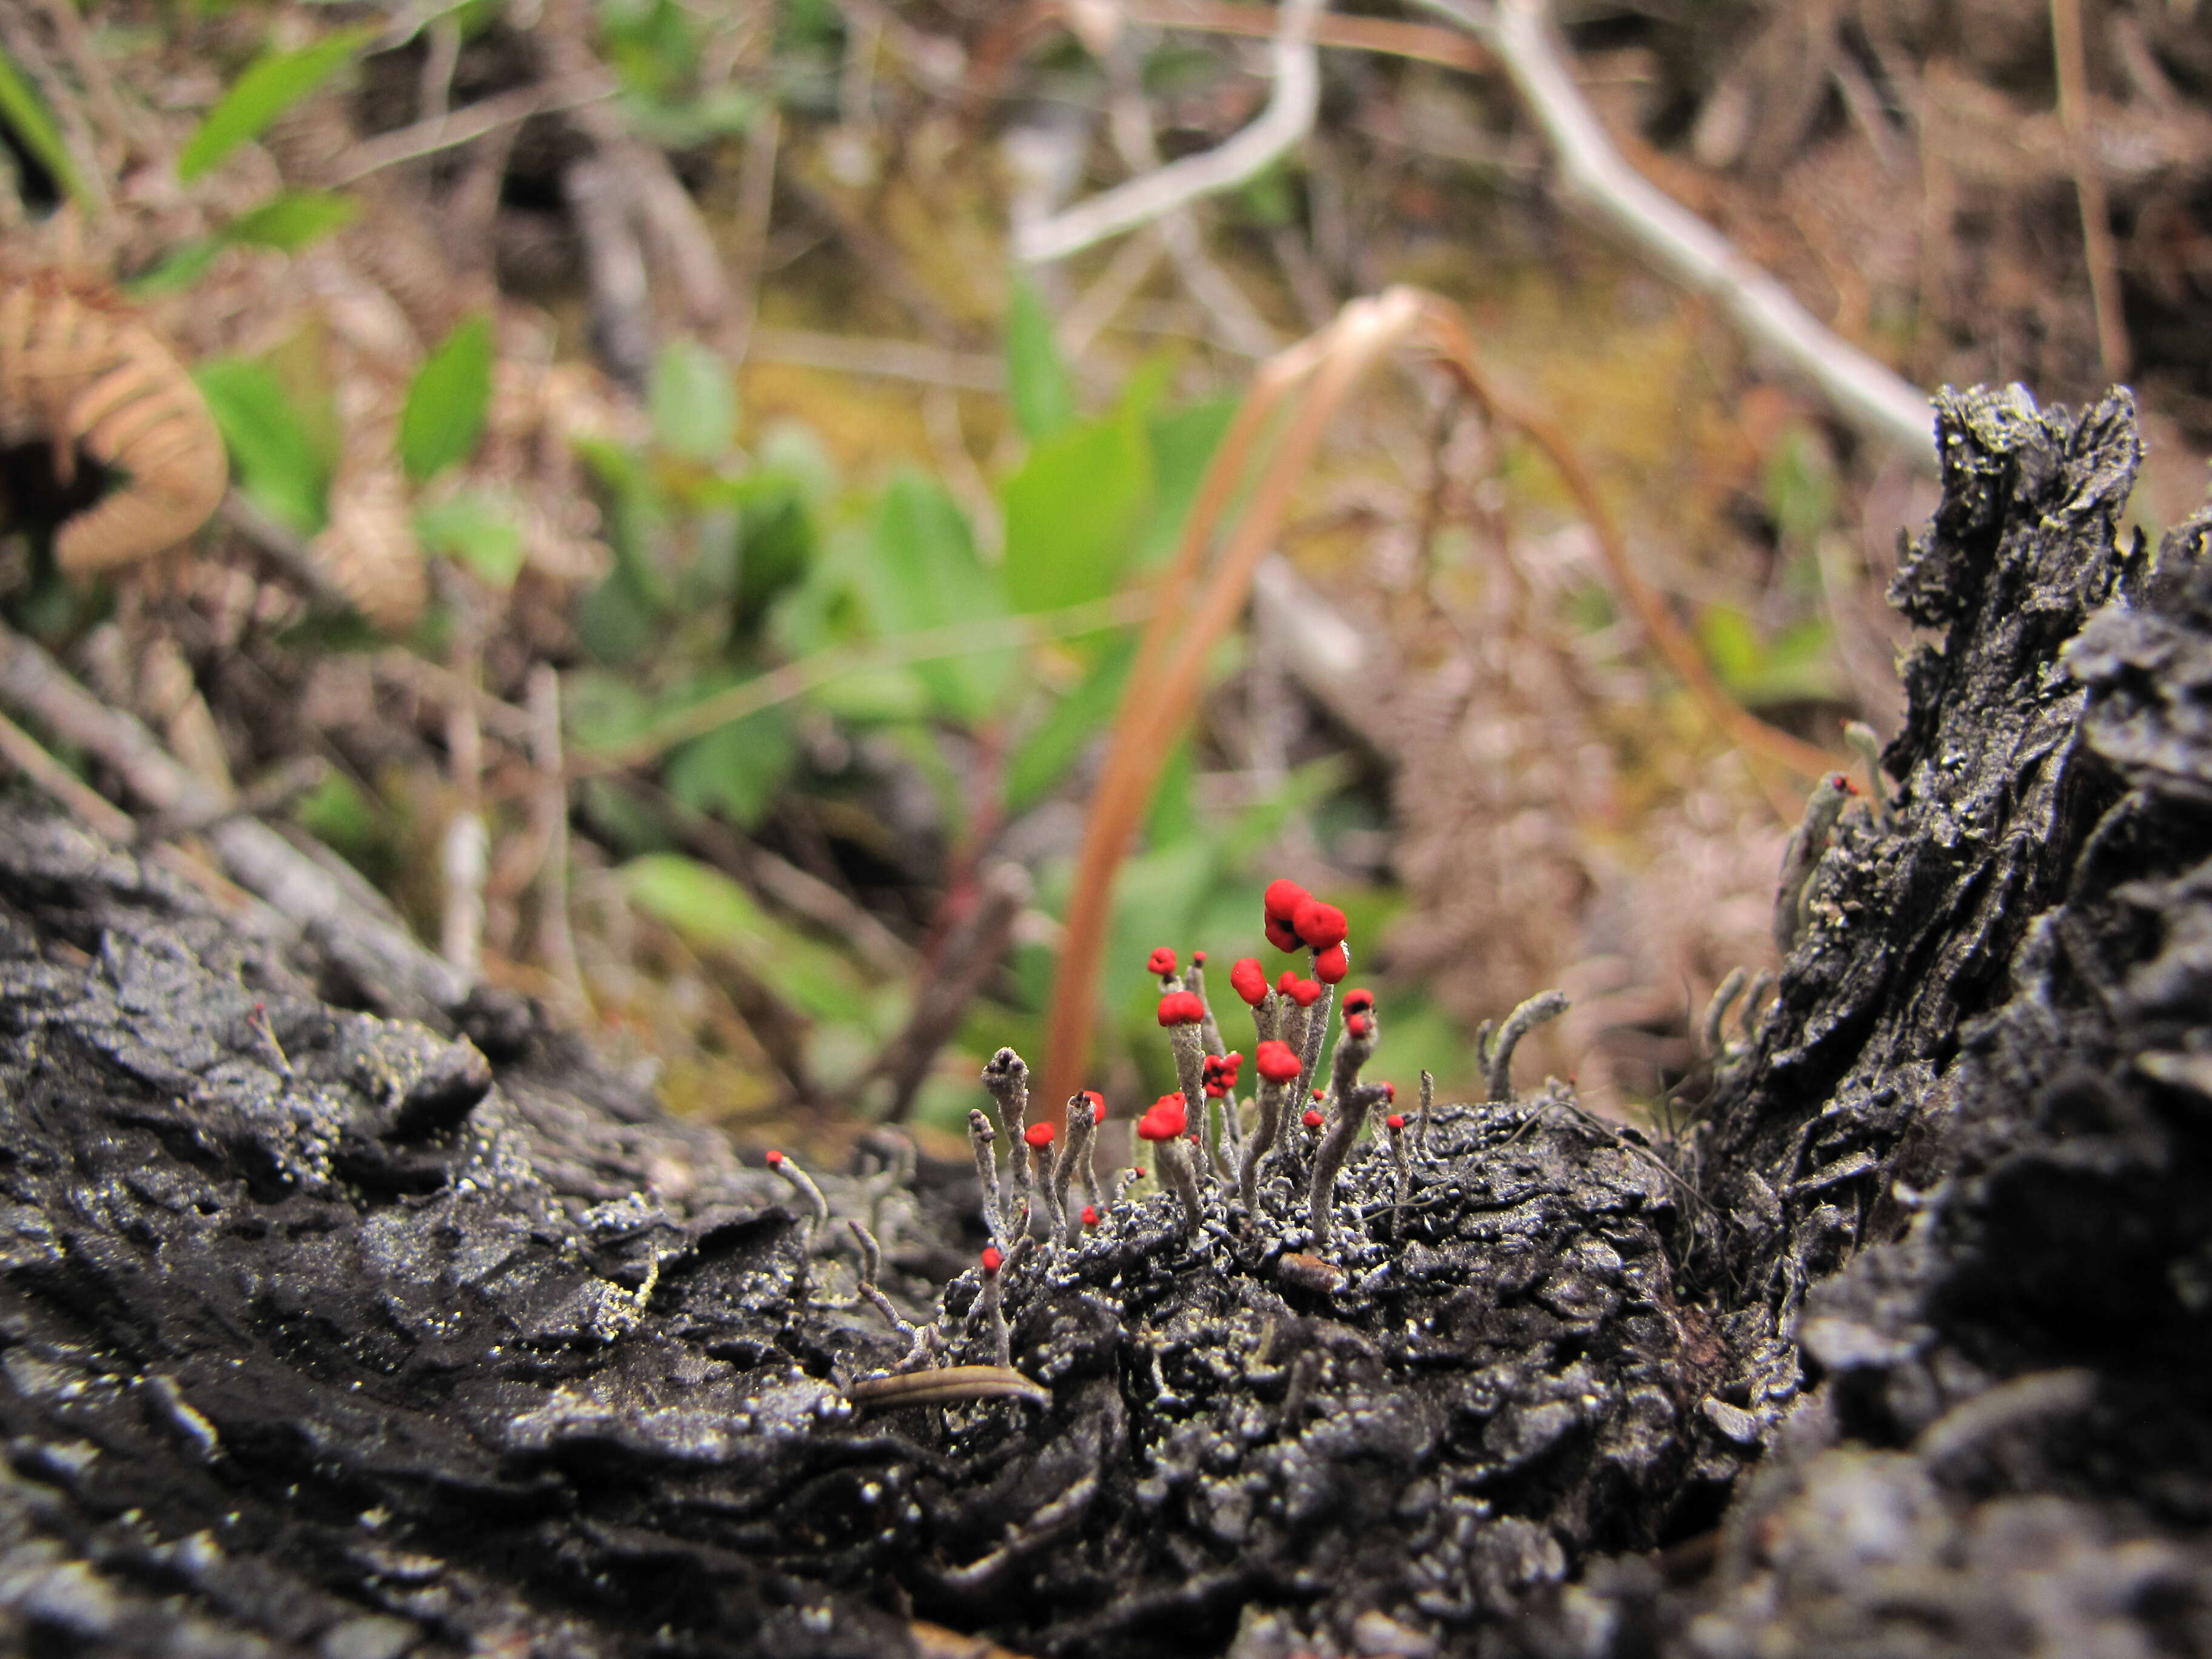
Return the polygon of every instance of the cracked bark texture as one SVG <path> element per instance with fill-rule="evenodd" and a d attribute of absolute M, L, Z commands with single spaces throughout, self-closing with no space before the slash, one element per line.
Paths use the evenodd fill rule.
<path fill-rule="evenodd" d="M 1565 1089 L 1437 1114 L 1400 1209 L 1387 1151 L 1358 1148 L 1339 1183 L 1331 1248 L 1311 1250 L 1297 1142 L 1246 1216 L 1217 1182 L 1194 1241 L 1167 1196 L 1121 1205 L 1075 1250 L 1035 1249 L 1005 1271 L 1013 1361 L 1053 1397 L 859 1413 L 844 1392 L 906 1346 L 852 1291 L 843 1217 L 884 1234 L 891 1295 L 921 1317 L 941 1292 L 952 1362 L 984 1361 L 973 1175 L 821 1176 L 838 1221 L 815 1238 L 783 1188 L 520 1018 L 478 1022 L 469 1040 L 329 1006 L 273 945 L 245 941 L 157 872 L 21 803 L 0 810 L 0 1641 L 42 1651 L 228 1655 L 873 1655 L 927 1651 L 948 1626 L 1039 1654 L 1685 1655 L 2210 1652 L 2212 1454 L 2203 1389 L 2212 1267 L 2212 520 L 2183 526 L 2153 562 L 2115 531 L 2138 452 L 2124 396 L 2078 416 L 2002 392 L 1942 398 L 1945 502 L 1899 574 L 1899 603 L 1942 637 L 1911 663 L 1895 823 L 1848 813 L 1811 884 L 1812 923 L 1753 1042 L 1726 1057 L 1696 1135 L 1671 1155 L 1584 1115 Z"/>

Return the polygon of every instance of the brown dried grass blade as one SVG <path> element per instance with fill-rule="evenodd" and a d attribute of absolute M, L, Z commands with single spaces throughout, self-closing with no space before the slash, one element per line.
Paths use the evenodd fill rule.
<path fill-rule="evenodd" d="M 995 1365 L 963 1365 L 878 1377 L 854 1383 L 847 1391 L 848 1399 L 856 1407 L 889 1409 L 918 1406 L 951 1404 L 992 1398 L 1018 1398 L 1048 1406 L 1053 1398 L 1049 1391 L 1011 1368 Z"/>

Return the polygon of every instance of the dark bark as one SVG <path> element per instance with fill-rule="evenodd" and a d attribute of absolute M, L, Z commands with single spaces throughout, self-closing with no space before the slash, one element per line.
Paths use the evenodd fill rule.
<path fill-rule="evenodd" d="M 1440 1111 L 1400 1212 L 1387 1148 L 1352 1154 L 1325 1261 L 1308 1254 L 1298 1156 L 1246 1218 L 1216 1185 L 1194 1242 L 1167 1196 L 1119 1206 L 1076 1252 L 1034 1249 L 1003 1270 L 1014 1364 L 1053 1395 L 864 1413 L 845 1392 L 908 1346 L 852 1289 L 847 1215 L 885 1232 L 891 1294 L 917 1316 L 942 1285 L 950 1363 L 987 1363 L 973 1176 L 823 1178 L 838 1221 L 808 1251 L 807 1207 L 526 1021 L 477 1022 L 477 1043 L 329 1007 L 269 945 L 241 944 L 161 874 L 19 804 L 0 827 L 0 1640 L 70 1650 L 390 1657 L 402 1652 L 900 1654 L 934 1620 L 1043 1654 L 1707 1653 L 2212 1652 L 2203 1528 L 2212 1516 L 2205 1365 L 2212 1281 L 2212 522 L 2177 532 L 2157 565 L 2115 539 L 2137 445 L 2124 398 L 2076 417 L 1981 393 L 1943 402 L 1947 496 L 1898 584 L 1907 613 L 1945 635 L 1913 660 L 1895 824 L 1848 812 L 1811 885 L 1811 922 L 1754 1042 L 1727 1060 L 1693 1139 L 1670 1152 L 1586 1117 L 1566 1091 Z"/>

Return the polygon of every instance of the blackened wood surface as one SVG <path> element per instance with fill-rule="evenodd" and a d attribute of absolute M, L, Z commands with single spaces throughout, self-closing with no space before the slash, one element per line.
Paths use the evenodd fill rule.
<path fill-rule="evenodd" d="M 1754 1041 L 1728 1058 L 1695 1134 L 1671 1152 L 1585 1117 L 1565 1091 L 1442 1114 L 1399 1206 L 1387 1151 L 1354 1153 L 1325 1260 L 1308 1259 L 1297 1156 L 1246 1217 L 1217 1188 L 1194 1243 L 1165 1198 L 1119 1207 L 1077 1252 L 1033 1251 L 1006 1286 L 1014 1364 L 1052 1391 L 1048 1407 L 1006 1401 L 860 1414 L 843 1391 L 907 1346 L 852 1289 L 849 1249 L 809 1234 L 786 1188 L 523 1021 L 481 1021 L 471 1042 L 330 1007 L 155 872 L 21 803 L 0 824 L 0 1639 L 64 1652 L 878 1655 L 911 1651 L 926 1620 L 1049 1654 L 1747 1653 L 2212 1652 L 2201 1530 L 2212 1517 L 2205 1326 L 2212 1298 L 2212 563 L 2202 521 L 2171 537 L 2157 567 L 2115 533 L 2137 450 L 2124 398 L 2079 416 L 1978 392 L 1942 400 L 1947 496 L 1899 577 L 1899 602 L 1939 637 L 1913 660 L 1894 823 L 1853 811 L 1812 883 L 1812 925 Z M 951 1362 L 984 1362 L 971 1194 L 824 1176 L 833 1207 L 885 1233 L 893 1295 L 923 1318 L 942 1287 Z"/>

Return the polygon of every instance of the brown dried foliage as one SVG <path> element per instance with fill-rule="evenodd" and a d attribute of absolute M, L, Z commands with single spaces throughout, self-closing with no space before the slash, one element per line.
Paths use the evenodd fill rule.
<path fill-rule="evenodd" d="M 64 571 L 80 577 L 128 565 L 173 546 L 197 530 L 213 513 L 228 484 L 223 442 L 197 387 L 166 343 L 111 295 L 76 287 L 49 272 L 0 275 L 0 440 L 10 444 L 51 442 L 56 480 L 65 487 L 75 479 L 80 452 L 121 476 L 119 483 L 95 504 L 65 520 L 54 538 L 57 557 Z"/>

